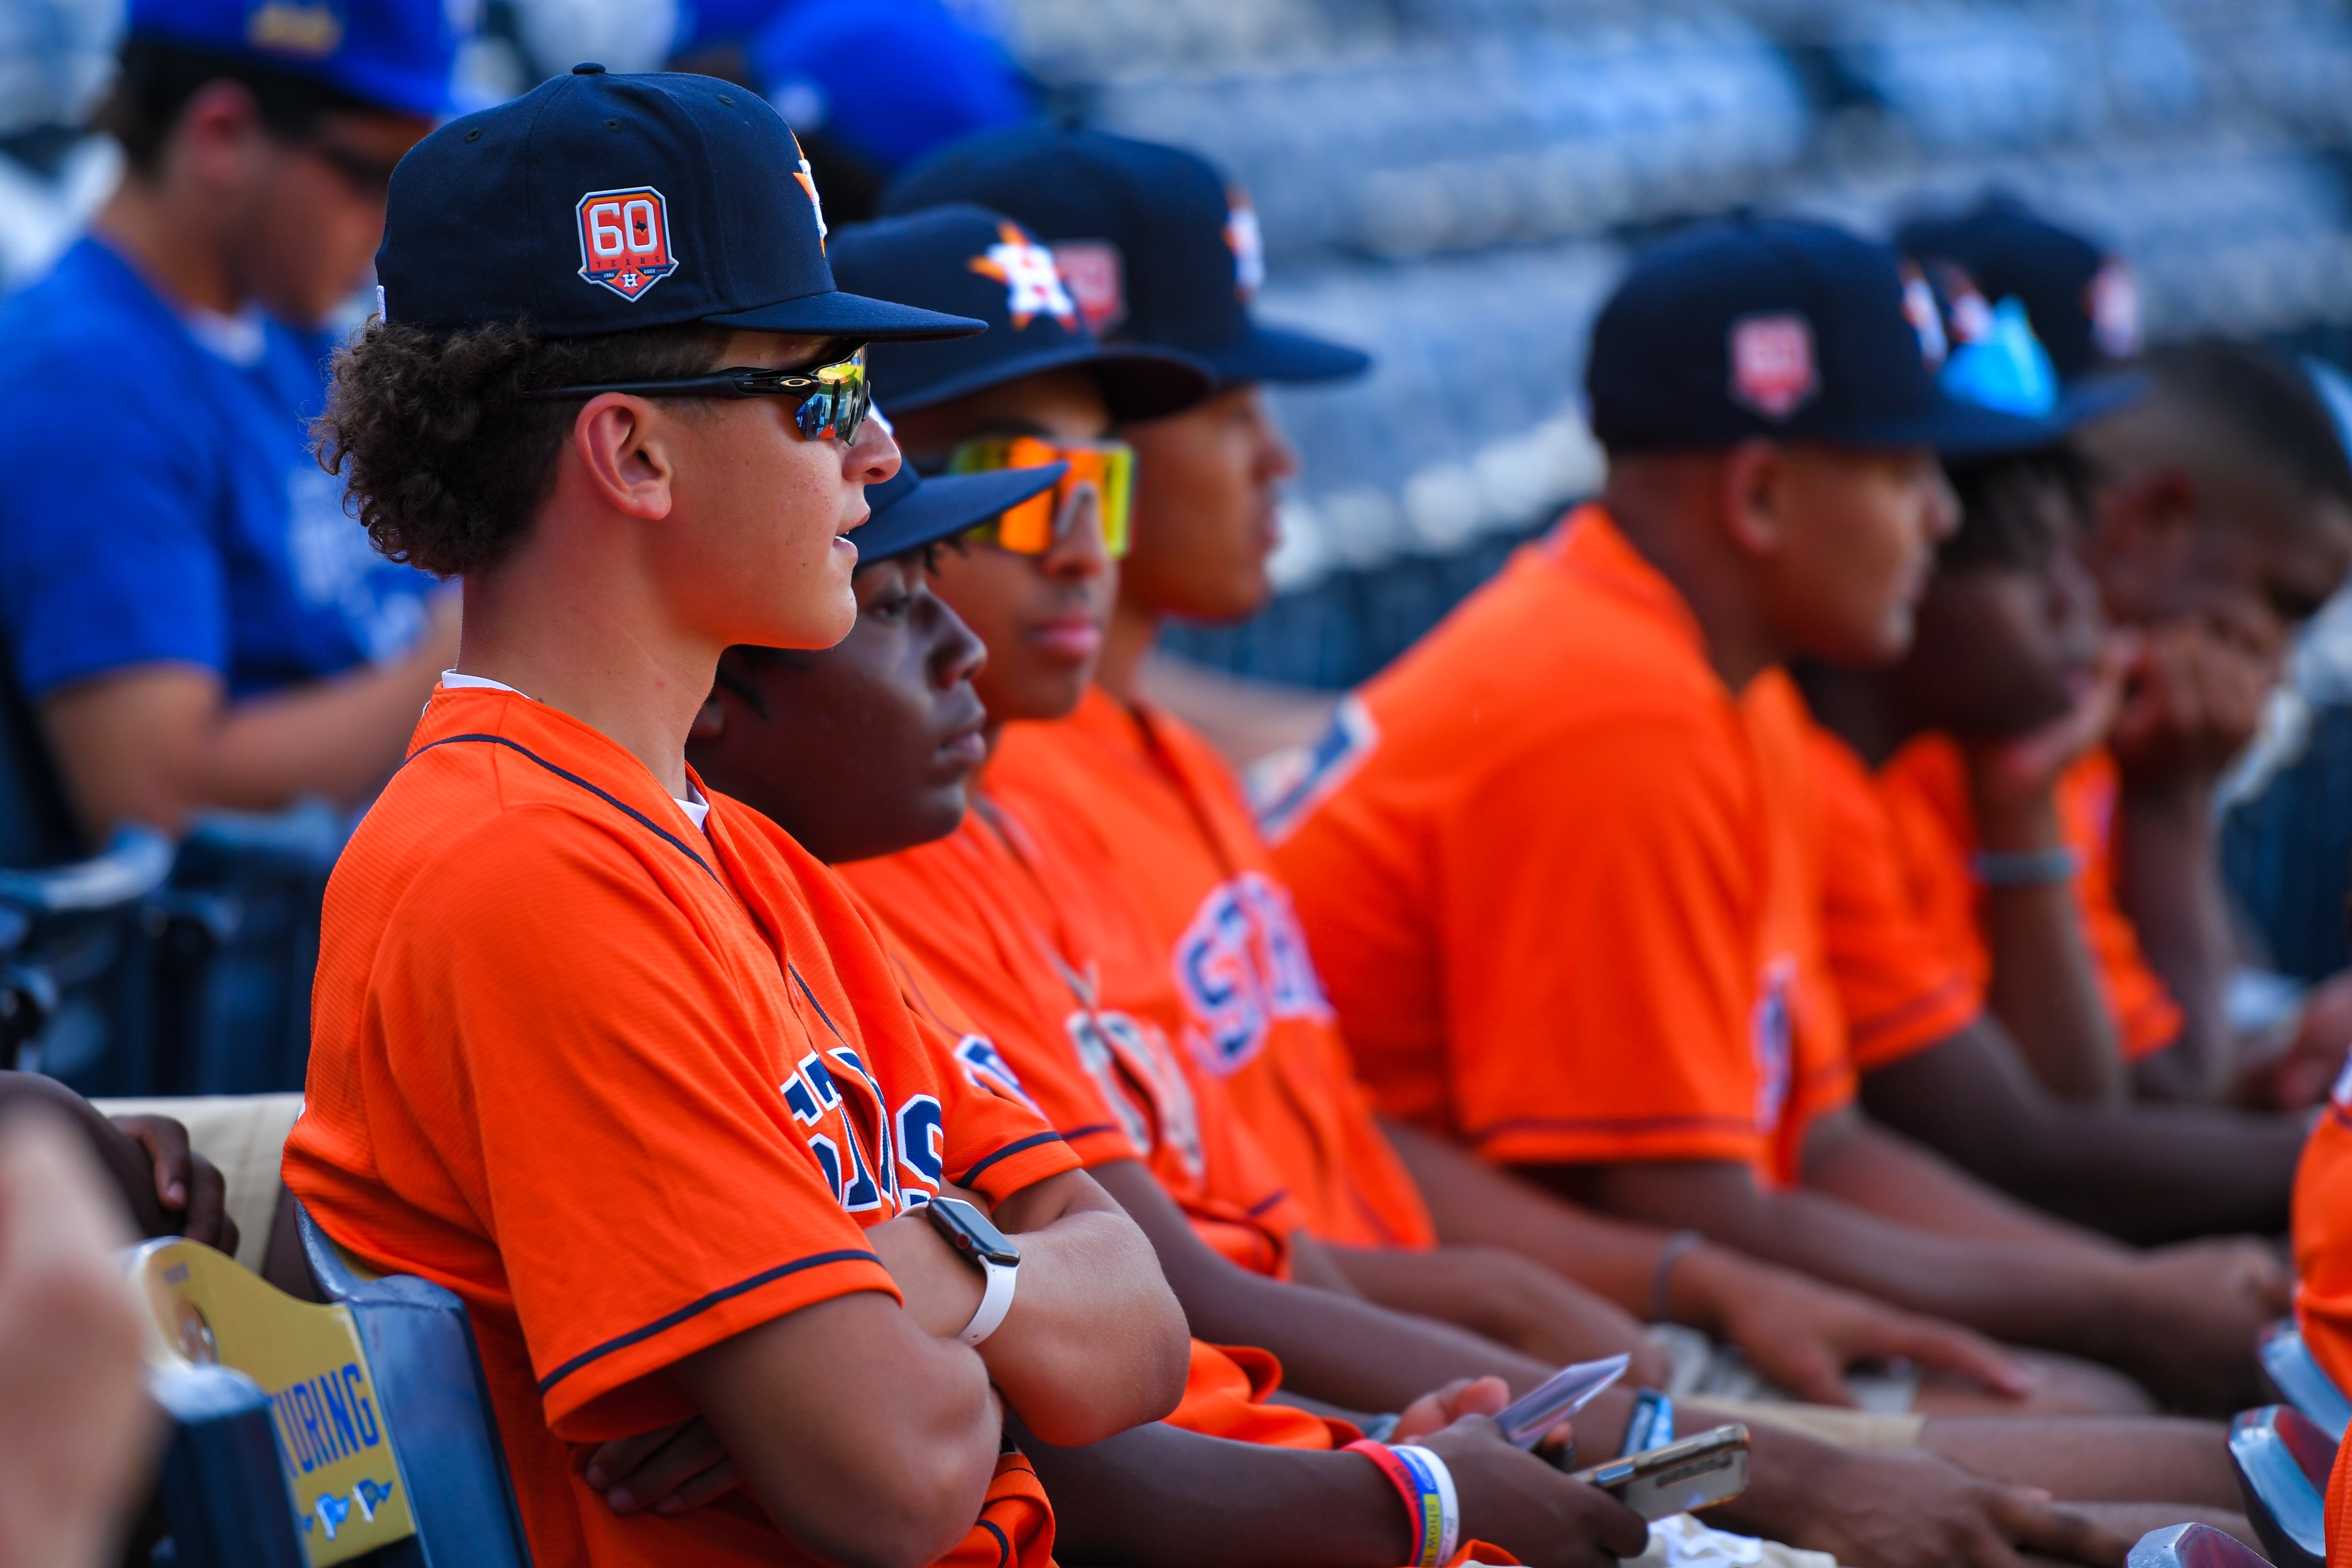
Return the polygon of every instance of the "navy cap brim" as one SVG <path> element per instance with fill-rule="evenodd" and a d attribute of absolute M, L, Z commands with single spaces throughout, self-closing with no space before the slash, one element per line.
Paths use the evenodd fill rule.
<path fill-rule="evenodd" d="M 1108 411 L 1117 424 L 1155 419 L 1180 413 L 1205 400 L 1217 385 L 1210 371 L 1192 357 L 1157 347 L 1066 341 L 1034 353 L 1002 358 L 909 392 L 893 392 L 888 402 L 893 412 L 926 408 L 1043 371 L 1076 367 L 1090 371 L 1099 383 Z"/>
<path fill-rule="evenodd" d="M 1253 323 L 1250 331 L 1237 342 L 1217 349 L 1187 348 L 1187 351 L 1210 367 L 1221 384 L 1249 382 L 1307 383 L 1352 379 L 1368 371 L 1372 358 L 1361 350 L 1307 334 Z"/>
<path fill-rule="evenodd" d="M 1040 466 L 915 479 L 911 468 L 903 468 L 892 480 L 870 488 L 869 500 L 876 509 L 870 520 L 846 536 L 857 549 L 861 564 L 877 562 L 947 539 L 1051 488 L 1069 471 L 1066 461 Z"/>
<path fill-rule="evenodd" d="M 2061 420 L 2011 413 L 1949 396 L 1938 391 L 1936 402 L 1923 410 L 1895 419 L 1862 424 L 1817 437 L 1825 444 L 1871 449 L 1926 446 L 1947 458 L 1969 458 L 2027 451 L 2054 444 L 2065 435 L 2066 426 Z"/>
<path fill-rule="evenodd" d="M 2140 402 L 2149 392 L 2151 382 L 2146 372 L 2127 370 L 2099 372 L 2086 376 L 2068 386 L 2062 394 L 2055 417 L 2070 431 L 2090 422 Z"/>
<path fill-rule="evenodd" d="M 861 341 L 927 341 L 973 336 L 987 330 L 986 322 L 835 290 L 804 296 L 746 310 L 702 318 L 702 323 L 741 329 L 856 339 Z"/>

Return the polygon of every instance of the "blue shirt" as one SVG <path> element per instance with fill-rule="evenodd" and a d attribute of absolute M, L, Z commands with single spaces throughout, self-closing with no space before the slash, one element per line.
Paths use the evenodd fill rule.
<path fill-rule="evenodd" d="M 0 303 L 0 617 L 22 688 L 37 698 L 68 683 L 132 665 L 171 660 L 217 672 L 234 699 L 318 678 L 404 653 L 423 627 L 431 579 L 378 557 L 362 526 L 343 511 L 344 483 L 319 469 L 305 428 L 324 403 L 323 369 L 334 341 L 256 316 L 199 334 L 109 246 L 86 237 L 45 278 Z"/>

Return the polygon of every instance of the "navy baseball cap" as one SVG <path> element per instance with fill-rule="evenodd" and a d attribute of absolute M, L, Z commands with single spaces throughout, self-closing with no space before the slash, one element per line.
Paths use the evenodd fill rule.
<path fill-rule="evenodd" d="M 246 60 L 278 74 L 313 79 L 371 105 L 424 116 L 439 116 L 451 105 L 451 74 L 459 41 L 440 0 L 130 0 L 127 37 Z"/>
<path fill-rule="evenodd" d="M 1207 371 L 1186 356 L 1139 345 L 1106 346 L 1097 340 L 1048 251 L 1006 215 L 961 203 L 842 231 L 832 254 L 838 275 L 852 287 L 986 320 L 985 334 L 960 341 L 885 346 L 869 354 L 868 371 L 877 402 L 900 412 L 926 407 L 1038 372 L 1076 366 L 1095 375 L 1114 421 L 1144 420 L 1179 412 L 1207 398 L 1213 385 Z"/>
<path fill-rule="evenodd" d="M 2137 401 L 2147 392 L 2147 376 L 2133 371 L 2111 371 L 2082 376 L 2071 383 L 2062 381 L 2053 360 L 2035 332 L 2025 303 L 2012 295 L 1992 305 L 1958 265 L 1941 261 L 1926 269 L 1908 260 L 1904 266 L 1906 308 L 1922 330 L 1927 359 L 1941 388 L 1955 398 L 2053 422 L 2064 432 Z"/>
<path fill-rule="evenodd" d="M 1034 467 L 997 470 L 967 475 L 919 477 L 911 464 L 904 464 L 889 481 L 866 487 L 870 519 L 847 536 L 857 548 L 861 563 L 878 561 L 953 538 L 1011 507 L 1047 491 L 1069 471 L 1066 461 Z"/>
<path fill-rule="evenodd" d="M 884 193 L 882 213 L 904 214 L 950 202 L 971 202 L 1003 212 L 1051 246 L 1090 325 L 1108 341 L 1148 343 L 1181 351 L 1207 365 L 1222 382 L 1310 382 L 1355 377 L 1369 368 L 1370 357 L 1358 350 L 1255 321 L 1250 306 L 1265 277 L 1255 212 L 1211 164 L 1189 152 L 1094 131 L 1024 126 L 968 137 L 904 172 Z"/>
<path fill-rule="evenodd" d="M 1945 455 L 1985 455 L 2046 445 L 2062 433 L 2053 422 L 1956 399 L 1938 385 L 1927 361 L 1929 322 L 1919 320 L 1891 250 L 1830 225 L 1800 221 L 1740 219 L 1697 225 L 1641 255 L 1603 308 L 1593 329 L 1586 378 L 1594 434 L 1611 453 L 1722 449 L 1752 438 L 1865 449 L 1929 446 Z"/>
<path fill-rule="evenodd" d="M 1962 214 L 1918 217 L 1901 225 L 1895 237 L 1898 248 L 1931 269 L 1939 262 L 1958 266 L 1990 300 L 2020 299 L 2062 380 L 2068 382 L 2136 356 L 2142 345 L 2137 288 L 2128 265 L 2087 238 L 2044 220 L 2011 197 L 1994 195 Z"/>
<path fill-rule="evenodd" d="M 652 327 L 693 324 L 867 340 L 954 337 L 983 331 L 984 322 L 839 292 L 826 259 L 821 199 L 792 131 L 760 95 L 719 78 L 684 74 L 609 75 L 593 64 L 579 66 L 511 101 L 449 122 L 425 138 L 397 165 L 376 267 L 387 321 L 437 329 L 526 320 L 546 336 L 585 337 Z"/>

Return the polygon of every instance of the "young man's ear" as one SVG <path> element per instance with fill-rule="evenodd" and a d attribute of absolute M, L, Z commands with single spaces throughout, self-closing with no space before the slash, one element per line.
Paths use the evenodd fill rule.
<path fill-rule="evenodd" d="M 257 104 L 250 90 L 237 81 L 223 78 L 205 83 L 190 98 L 171 132 L 163 152 L 163 172 L 171 174 L 174 164 L 205 188 L 219 190 L 239 185 L 255 175 L 265 131 Z"/>
<path fill-rule="evenodd" d="M 1789 477 L 1786 449 L 1769 440 L 1753 439 L 1740 443 L 1724 454 L 1719 472 L 1719 509 L 1727 535 L 1742 552 L 1755 558 L 1777 553 L 1786 534 Z"/>
<path fill-rule="evenodd" d="M 673 504 L 675 474 L 670 455 L 660 434 L 662 422 L 646 401 L 624 394 L 607 393 L 592 400 L 581 412 L 573 427 L 572 448 L 591 493 L 606 506 L 627 516 L 653 522 L 667 518 Z"/>

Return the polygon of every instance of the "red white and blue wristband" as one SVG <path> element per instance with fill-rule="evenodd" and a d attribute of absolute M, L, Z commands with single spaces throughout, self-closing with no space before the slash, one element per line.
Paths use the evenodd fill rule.
<path fill-rule="evenodd" d="M 1412 1554 L 1407 1559 L 1408 1568 L 1440 1568 L 1454 1556 L 1460 1535 L 1459 1505 L 1450 1472 L 1439 1455 L 1414 1445 L 1391 1446 L 1369 1439 L 1361 1439 L 1345 1446 L 1345 1451 L 1359 1453 L 1374 1462 L 1395 1488 L 1405 1504 Z"/>

